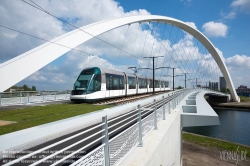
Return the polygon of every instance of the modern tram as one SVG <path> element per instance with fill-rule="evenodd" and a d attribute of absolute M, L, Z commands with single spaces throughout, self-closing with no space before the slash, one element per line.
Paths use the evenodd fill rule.
<path fill-rule="evenodd" d="M 126 96 L 153 92 L 153 78 L 148 78 L 144 76 L 139 76 L 135 74 L 132 74 L 105 69 L 97 67 L 92 67 L 90 68 L 83 69 L 77 78 L 73 86 L 70 97 L 71 101 L 77 102 L 86 101 L 91 101 Z M 170 90 L 168 81 L 166 81 L 155 79 L 155 92 L 160 91 L 165 91 Z"/>

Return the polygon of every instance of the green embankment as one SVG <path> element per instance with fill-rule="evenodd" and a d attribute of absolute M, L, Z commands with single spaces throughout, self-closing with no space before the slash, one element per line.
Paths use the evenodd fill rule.
<path fill-rule="evenodd" d="M 183 132 L 183 140 L 187 142 L 189 142 L 200 145 L 206 147 L 216 147 L 222 150 L 233 151 L 237 151 L 238 148 L 238 152 L 245 151 L 247 151 L 246 155 L 248 156 L 246 157 L 250 157 L 250 147 L 244 146 L 221 140 L 215 139 L 210 137 L 200 136 L 200 135 Z"/>
<path fill-rule="evenodd" d="M 250 98 L 243 96 L 239 96 L 242 103 L 243 102 L 250 102 Z"/>
<path fill-rule="evenodd" d="M 52 104 L 54 105 L 41 106 L 29 107 L 21 109 L 10 110 L 0 111 L 0 120 L 11 121 L 13 121 L 18 122 L 8 125 L 0 126 L 0 135 L 1 135 L 28 128 L 55 121 L 79 115 L 84 114 L 98 110 L 101 110 L 112 106 L 108 105 L 103 105 L 81 104 Z"/>

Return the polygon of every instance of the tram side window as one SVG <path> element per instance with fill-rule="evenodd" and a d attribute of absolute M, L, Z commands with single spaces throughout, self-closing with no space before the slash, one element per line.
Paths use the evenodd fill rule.
<path fill-rule="evenodd" d="M 115 77 L 113 79 L 113 85 L 112 89 L 114 90 L 118 90 L 119 88 L 119 78 Z"/>
<path fill-rule="evenodd" d="M 144 88 L 147 88 L 147 79 L 143 79 L 144 81 Z"/>
<path fill-rule="evenodd" d="M 128 77 L 129 90 L 130 89 L 136 89 L 136 84 L 135 77 Z"/>
<path fill-rule="evenodd" d="M 146 79 L 139 78 L 139 87 L 140 89 L 144 88 L 148 88 L 147 87 Z"/>
<path fill-rule="evenodd" d="M 159 80 L 155 80 L 155 88 L 159 88 Z"/>
<path fill-rule="evenodd" d="M 157 88 L 157 81 L 156 79 L 154 84 L 155 88 Z"/>
<path fill-rule="evenodd" d="M 119 81 L 119 88 L 120 90 L 124 90 L 124 76 L 120 76 Z"/>
<path fill-rule="evenodd" d="M 165 87 L 168 87 L 169 86 L 169 82 L 167 80 L 165 83 Z"/>
<path fill-rule="evenodd" d="M 106 89 L 109 90 L 115 90 L 124 89 L 124 76 L 111 74 L 106 74 Z"/>
<path fill-rule="evenodd" d="M 161 88 L 165 87 L 164 86 L 164 81 L 161 81 Z"/>

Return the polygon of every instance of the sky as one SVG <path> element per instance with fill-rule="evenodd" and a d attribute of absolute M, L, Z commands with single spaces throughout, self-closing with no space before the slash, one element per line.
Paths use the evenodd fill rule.
<path fill-rule="evenodd" d="M 214 0 L 177 0 L 173 1 L 161 0 L 118 0 L 120 1 L 109 0 L 32 0 L 37 4 L 55 16 L 77 27 L 81 27 L 98 21 L 126 16 L 139 15 L 160 15 L 174 18 L 182 21 L 194 27 L 201 32 L 210 40 L 220 53 L 223 58 L 231 76 L 235 87 L 242 85 L 246 85 L 250 88 L 250 35 L 249 31 L 250 21 L 250 0 L 226 0 L 222 1 Z M 38 90 L 60 90 L 71 89 L 76 78 L 80 71 L 86 67 L 94 66 L 98 66 L 115 70 L 127 71 L 128 65 L 136 65 L 140 67 L 149 67 L 151 62 L 144 60 L 131 57 L 124 55 L 124 52 L 114 47 L 115 46 L 136 56 L 144 55 L 149 57 L 152 53 L 164 56 L 164 61 L 157 60 L 157 65 L 161 66 L 174 61 L 174 59 L 169 59 L 162 50 L 162 45 L 171 52 L 176 52 L 177 48 L 181 46 L 183 50 L 187 50 L 192 53 L 194 66 L 198 67 L 203 65 L 204 71 L 200 72 L 200 75 L 207 73 L 211 70 L 205 68 L 200 56 L 206 57 L 211 59 L 208 52 L 197 51 L 200 46 L 195 45 L 196 39 L 184 32 L 178 30 L 177 28 L 167 27 L 167 30 L 171 30 L 171 34 L 165 33 L 168 38 L 163 35 L 158 36 L 164 25 L 159 25 L 153 22 L 150 26 L 146 24 L 139 26 L 139 24 L 134 24 L 117 29 L 101 35 L 99 37 L 112 45 L 106 44 L 97 39 L 93 39 L 77 47 L 78 50 L 83 50 L 88 53 L 84 55 L 76 51 L 71 51 L 62 56 L 17 84 L 20 85 L 36 86 Z M 74 28 L 59 20 L 32 6 L 26 3 L 33 4 L 32 1 L 25 0 L 27 3 L 20 0 L 0 0 L 0 64 L 30 50 L 46 42 L 40 39 L 52 40 L 57 37 L 73 30 Z M 185 62 L 185 56 L 181 60 L 191 73 L 194 69 L 187 67 L 189 64 Z M 148 70 L 140 73 L 150 77 Z M 219 77 L 221 73 L 217 72 L 214 77 Z M 25 33 L 37 37 L 35 38 L 21 33 Z M 148 31 L 152 27 L 154 33 Z M 17 31 L 11 30 L 3 27 L 11 28 Z M 157 76 L 163 73 L 158 71 Z M 177 73 L 182 71 L 176 69 Z M 143 46 L 143 41 L 146 41 Z M 167 35 L 177 36 L 173 37 Z"/>

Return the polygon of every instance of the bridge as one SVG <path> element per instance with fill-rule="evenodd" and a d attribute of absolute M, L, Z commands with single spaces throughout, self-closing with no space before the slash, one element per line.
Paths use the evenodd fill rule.
<path fill-rule="evenodd" d="M 4 135 L 0 137 L 2 157 L 14 155 L 4 152 L 23 151 L 32 148 L 60 137 L 66 134 L 70 134 L 82 129 L 85 129 L 82 132 L 45 146 L 30 153 L 23 155 L 19 158 L 6 163 L 5 165 L 10 165 L 17 164 L 23 161 L 32 161 L 32 156 L 39 154 L 44 156 L 43 152 L 49 149 L 81 135 L 86 134 L 80 141 L 72 142 L 62 149 L 58 149 L 52 153 L 36 161 L 31 165 L 36 165 L 47 162 L 53 165 L 59 165 L 73 158 L 73 165 L 125 165 L 129 164 L 144 165 L 181 165 L 181 133 L 182 127 L 193 126 L 219 125 L 219 119 L 217 115 L 204 98 L 206 94 L 213 99 L 213 96 L 226 98 L 227 101 L 239 101 L 240 100 L 235 91 L 233 83 L 229 73 L 222 58 L 212 43 L 200 32 L 195 28 L 182 21 L 173 18 L 162 16 L 146 15 L 148 16 L 132 16 L 107 20 L 91 24 L 74 30 L 12 59 L 0 64 L 0 80 L 5 80 L 0 82 L 0 92 L 2 92 L 71 50 L 90 39 L 95 38 L 102 41 L 98 36 L 108 31 L 126 26 L 130 26 L 133 24 L 139 24 L 138 28 L 144 29 L 143 25 L 148 25 L 145 23 L 153 23 L 167 25 L 180 29 L 197 39 L 203 46 L 208 51 L 209 55 L 202 55 L 205 57 L 212 57 L 214 61 L 207 67 L 215 68 L 209 78 L 200 78 L 204 83 L 213 82 L 221 74 L 225 79 L 231 94 L 229 95 L 197 86 L 197 73 L 202 72 L 197 63 L 201 63 L 201 61 L 192 61 L 190 55 L 177 60 L 173 57 L 173 63 L 177 66 L 165 66 L 165 60 L 162 66 L 158 66 L 158 69 L 173 69 L 173 91 L 174 89 L 174 69 L 180 68 L 183 74 L 191 73 L 188 79 L 185 78 L 185 82 L 196 79 L 196 87 L 182 90 L 174 91 L 161 95 L 142 100 L 106 110 L 102 110 L 98 112 L 64 120 Z M 55 161 L 55 156 L 69 150 L 71 154 L 65 155 L 60 159 Z M 89 139 L 89 142 L 72 151 L 71 148 Z M 126 52 L 131 56 L 135 56 L 120 48 L 119 52 Z M 82 151 L 89 152 L 83 156 Z M 146 57 L 152 58 L 152 55 Z"/>

